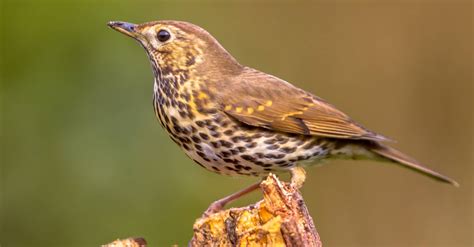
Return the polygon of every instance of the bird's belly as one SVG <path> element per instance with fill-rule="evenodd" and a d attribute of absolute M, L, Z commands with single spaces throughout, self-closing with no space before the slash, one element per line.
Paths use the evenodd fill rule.
<path fill-rule="evenodd" d="M 197 163 L 208 170 L 221 174 L 230 175 L 241 175 L 264 176 L 269 172 L 287 170 L 292 167 L 301 162 L 310 161 L 314 163 L 318 160 L 323 158 L 328 154 L 324 139 L 320 139 L 310 136 L 294 135 L 274 132 L 269 130 L 244 126 L 230 121 L 227 125 L 217 122 L 212 119 L 207 119 L 190 122 L 180 120 L 179 133 L 174 132 L 175 127 L 169 128 L 172 139 L 180 145 L 186 154 Z"/>

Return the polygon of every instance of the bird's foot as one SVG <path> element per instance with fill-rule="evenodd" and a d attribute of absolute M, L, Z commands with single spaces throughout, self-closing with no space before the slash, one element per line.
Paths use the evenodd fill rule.
<path fill-rule="evenodd" d="M 260 184 L 260 182 L 258 182 L 242 190 L 223 198 L 211 203 L 207 210 L 206 210 L 202 216 L 204 218 L 216 213 L 220 211 L 229 203 L 236 200 L 244 195 L 249 193 L 259 188 Z"/>
<path fill-rule="evenodd" d="M 291 170 L 291 186 L 297 189 L 300 189 L 303 185 L 305 181 L 306 177 L 306 173 L 304 169 L 305 168 L 300 167 L 296 166 L 298 167 L 293 167 Z"/>
<path fill-rule="evenodd" d="M 223 199 L 216 201 L 210 204 L 206 211 L 203 213 L 202 218 L 209 217 L 209 216 L 218 212 L 222 211 L 225 206 L 226 203 L 221 200 Z"/>

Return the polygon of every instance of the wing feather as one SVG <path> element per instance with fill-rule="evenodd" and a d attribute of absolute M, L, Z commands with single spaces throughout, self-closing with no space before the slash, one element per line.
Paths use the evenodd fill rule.
<path fill-rule="evenodd" d="M 242 74 L 233 81 L 229 83 L 218 85 L 219 91 L 217 94 L 217 99 L 222 111 L 242 122 L 249 125 L 270 129 L 277 131 L 306 135 L 313 135 L 337 138 L 356 139 L 364 139 L 382 141 L 387 140 L 386 138 L 373 132 L 368 130 L 355 122 L 342 112 L 323 100 L 278 78 L 247 67 Z"/>

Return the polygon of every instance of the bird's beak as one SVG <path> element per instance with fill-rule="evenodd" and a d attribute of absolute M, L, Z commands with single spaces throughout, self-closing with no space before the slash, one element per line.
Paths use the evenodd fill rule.
<path fill-rule="evenodd" d="M 138 33 L 136 29 L 137 25 L 136 24 L 118 21 L 109 21 L 107 25 L 113 29 L 114 29 L 133 38 L 137 38 L 137 35 Z"/>

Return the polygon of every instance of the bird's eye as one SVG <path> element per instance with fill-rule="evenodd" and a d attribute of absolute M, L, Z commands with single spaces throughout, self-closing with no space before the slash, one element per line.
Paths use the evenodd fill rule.
<path fill-rule="evenodd" d="M 166 30 L 161 29 L 157 34 L 157 38 L 160 42 L 164 42 L 170 39 L 171 36 L 169 32 Z"/>

